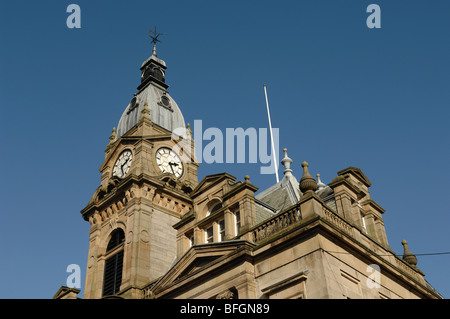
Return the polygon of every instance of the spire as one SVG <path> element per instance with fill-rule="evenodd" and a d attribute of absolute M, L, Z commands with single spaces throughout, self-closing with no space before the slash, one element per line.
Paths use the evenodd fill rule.
<path fill-rule="evenodd" d="M 404 253 L 402 258 L 409 264 L 415 266 L 416 266 L 418 261 L 417 260 L 416 256 L 410 251 L 407 245 L 407 241 L 406 240 L 402 240 L 402 242 L 401 242 L 404 247 Z"/>
<path fill-rule="evenodd" d="M 283 150 L 284 154 L 284 158 L 282 159 L 281 163 L 285 168 L 284 172 L 283 170 L 284 175 L 292 175 L 292 169 L 290 169 L 290 166 L 293 161 L 288 157 L 287 153 L 287 149 L 285 147 Z"/>
<path fill-rule="evenodd" d="M 318 189 L 319 191 L 325 188 L 326 186 L 320 179 L 320 174 L 316 174 L 317 179 L 317 183 Z"/>
<path fill-rule="evenodd" d="M 303 175 L 301 179 L 299 184 L 301 192 L 303 193 L 310 192 L 314 192 L 317 188 L 317 184 L 315 180 L 310 174 L 308 170 L 309 165 L 305 160 L 302 164 L 303 170 Z"/>
<path fill-rule="evenodd" d="M 165 82 L 165 71 L 167 68 L 165 62 L 157 57 L 156 50 L 156 43 L 163 42 L 157 38 L 163 34 L 157 32 L 155 26 L 155 29 L 149 31 L 148 35 L 153 40 L 149 41 L 153 44 L 153 49 L 152 54 L 147 60 L 143 62 L 140 69 L 141 71 L 141 84 L 136 88 L 140 91 L 147 86 L 149 82 L 153 82 L 160 86 L 162 86 L 164 90 L 168 88 L 168 86 Z"/>

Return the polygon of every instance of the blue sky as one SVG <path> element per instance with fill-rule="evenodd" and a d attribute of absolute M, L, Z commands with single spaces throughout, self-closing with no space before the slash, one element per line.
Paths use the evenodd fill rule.
<path fill-rule="evenodd" d="M 0 264 L 0 298 L 51 298 L 66 281 L 68 264 L 78 264 L 81 268 L 83 289 L 87 257 L 89 224 L 82 219 L 80 213 L 100 183 L 100 168 L 109 136 L 140 82 L 139 66 L 152 53 L 147 32 L 155 26 L 164 34 L 157 55 L 167 62 L 166 81 L 187 122 L 203 120 L 203 127 L 232 128 L 262 128 L 268 125 L 263 86 L 267 84 L 273 126 L 280 129 L 279 158 L 285 146 L 293 162 L 294 175 L 300 180 L 302 160 L 309 161 L 311 174 L 320 173 L 323 182 L 330 183 L 338 171 L 349 166 L 360 167 L 372 183 L 370 196 L 386 210 L 384 218 L 389 243 L 394 253 L 403 254 L 401 239 L 407 239 L 411 250 L 417 254 L 450 251 L 448 191 L 450 152 L 449 144 L 450 58 L 450 3 L 444 0 L 422 1 L 321 1 L 306 1 L 3 1 L 0 5 L 1 50 L 0 55 L 0 166 L 2 170 L 0 181 L 0 235 L 5 244 Z M 425 278 L 446 298 L 450 297 L 450 255 L 418 256 L 418 267 L 426 274 Z M 248 174 L 251 182 L 263 190 L 275 183 L 275 175 L 260 175 L 260 164 L 204 164 L 200 166 L 199 177 L 225 171 L 241 180 Z M 73 2 L 81 7 L 81 29 L 68 29 L 66 8 Z M 381 7 L 381 29 L 368 29 L 366 8 L 373 2 Z"/>

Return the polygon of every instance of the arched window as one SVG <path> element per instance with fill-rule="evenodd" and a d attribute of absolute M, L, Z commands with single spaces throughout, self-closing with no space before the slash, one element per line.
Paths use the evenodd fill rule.
<path fill-rule="evenodd" d="M 112 232 L 110 241 L 108 243 L 107 249 L 106 251 L 107 253 L 113 249 L 121 244 L 124 240 L 125 236 L 123 230 L 119 228 L 120 229 L 117 229 Z"/>
<path fill-rule="evenodd" d="M 222 202 L 216 199 L 215 199 L 208 203 L 208 206 L 209 208 L 206 214 L 206 217 L 213 213 L 222 208 Z"/>
<path fill-rule="evenodd" d="M 112 232 L 110 241 L 108 243 L 106 252 L 107 258 L 105 264 L 104 274 L 103 291 L 103 296 L 112 295 L 116 294 L 119 291 L 122 280 L 123 258 L 123 248 L 109 256 L 107 254 L 113 250 L 124 242 L 125 237 L 124 233 L 122 229 L 117 229 Z"/>
<path fill-rule="evenodd" d="M 210 213 L 213 213 L 222 208 L 222 203 L 220 202 L 218 203 L 214 206 L 211 208 Z"/>

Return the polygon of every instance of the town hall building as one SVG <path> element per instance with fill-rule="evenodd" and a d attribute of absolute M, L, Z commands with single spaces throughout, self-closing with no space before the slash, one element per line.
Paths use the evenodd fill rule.
<path fill-rule="evenodd" d="M 327 186 L 321 182 L 319 174 L 314 178 L 309 171 L 311 163 L 304 162 L 298 165 L 299 179 L 294 176 L 293 161 L 285 148 L 281 163 L 284 168 L 282 180 L 262 191 L 246 175 L 242 181 L 228 173 L 220 173 L 199 178 L 197 172 L 199 165 L 194 156 L 195 145 L 189 125 L 185 123 L 181 109 L 170 95 L 166 81 L 166 62 L 157 57 L 155 45 L 153 53 L 141 66 L 141 82 L 112 133 L 105 151 L 105 158 L 99 169 L 101 173 L 100 183 L 80 216 L 90 224 L 86 276 L 83 298 L 182 299 L 343 299 L 351 298 L 386 299 L 442 299 L 441 295 L 428 284 L 417 264 L 417 259 L 403 240 L 404 254 L 398 257 L 390 248 L 383 219 L 384 210 L 370 195 L 371 182 L 360 168 L 349 167 L 341 169 Z M 53 298 L 59 299 L 77 298 L 78 289 L 61 287 Z M 188 148 L 175 147 L 185 140 Z M 179 129 L 182 134 L 173 134 Z"/>

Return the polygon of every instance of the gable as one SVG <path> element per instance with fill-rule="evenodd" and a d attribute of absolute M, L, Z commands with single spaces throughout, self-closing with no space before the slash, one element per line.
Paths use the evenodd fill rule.
<path fill-rule="evenodd" d="M 222 256 L 207 256 L 205 257 L 199 257 L 194 260 L 185 270 L 183 270 L 175 280 L 186 276 L 208 265 L 208 264 L 221 257 Z"/>
<path fill-rule="evenodd" d="M 227 173 L 218 173 L 220 174 L 209 175 L 204 178 L 197 186 L 192 192 L 191 197 L 193 198 L 197 196 L 205 191 L 211 187 L 217 184 L 226 179 L 230 179 L 229 180 L 234 182 L 237 178 Z"/>
<path fill-rule="evenodd" d="M 227 269 L 230 264 L 242 259 L 246 256 L 251 256 L 252 249 L 255 245 L 245 240 L 234 240 L 230 241 L 218 242 L 213 243 L 197 245 L 192 246 L 173 266 L 166 274 L 162 276 L 152 289 L 154 295 L 162 294 L 170 290 L 174 287 L 179 287 L 185 285 L 189 285 L 192 281 L 197 281 L 198 277 L 210 276 L 212 271 L 218 271 Z"/>
<path fill-rule="evenodd" d="M 359 179 L 368 187 L 372 186 L 371 185 L 371 183 L 364 173 L 363 173 L 361 169 L 354 167 L 349 167 L 347 168 L 342 170 L 336 173 L 340 176 L 343 175 L 347 173 L 352 173 Z"/>
<path fill-rule="evenodd" d="M 70 288 L 66 286 L 61 286 L 60 288 L 53 297 L 53 299 L 77 299 L 77 294 L 81 291 L 78 289 L 74 288 Z"/>

